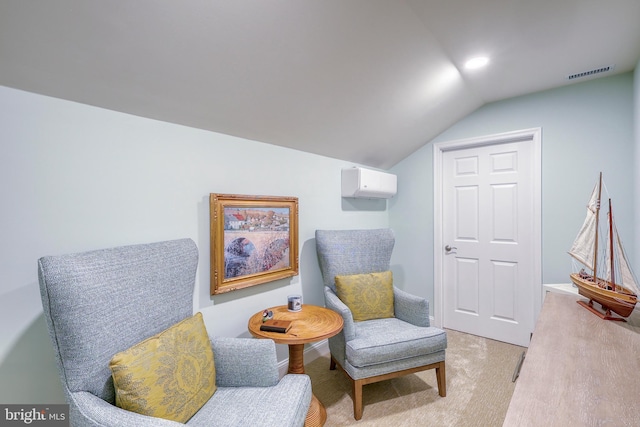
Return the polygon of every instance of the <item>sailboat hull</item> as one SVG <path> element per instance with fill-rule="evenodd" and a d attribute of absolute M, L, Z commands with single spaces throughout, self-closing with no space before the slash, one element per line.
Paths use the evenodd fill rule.
<path fill-rule="evenodd" d="M 616 291 L 601 288 L 592 281 L 584 278 L 575 273 L 570 275 L 572 281 L 578 288 L 579 294 L 600 304 L 606 310 L 610 310 L 623 317 L 628 317 L 633 311 L 637 301 L 637 296 L 627 289 L 616 285 Z"/>

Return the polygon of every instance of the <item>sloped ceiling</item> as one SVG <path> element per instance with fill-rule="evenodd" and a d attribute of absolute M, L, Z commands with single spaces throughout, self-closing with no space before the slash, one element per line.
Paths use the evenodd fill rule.
<path fill-rule="evenodd" d="M 418 149 L 448 127 L 485 103 L 632 70 L 640 58 L 640 0 L 240 0 L 0 0 L 0 84 L 15 88 L 141 116 L 209 130 L 386 169 Z M 491 57 L 488 67 L 467 72 L 462 65 L 469 57 L 481 54 Z M 613 65 L 613 71 L 570 81 L 567 75 Z"/>

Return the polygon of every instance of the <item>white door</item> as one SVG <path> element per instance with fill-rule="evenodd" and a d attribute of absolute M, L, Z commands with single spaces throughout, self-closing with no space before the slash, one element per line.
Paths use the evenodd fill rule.
<path fill-rule="evenodd" d="M 512 133 L 481 139 L 483 143 L 460 145 L 441 152 L 440 182 L 441 186 L 440 226 L 442 246 L 438 249 L 441 268 L 442 323 L 444 327 L 519 345 L 527 346 L 539 308 L 541 291 L 539 241 L 540 204 L 538 155 L 539 145 L 534 144 L 532 137 Z"/>

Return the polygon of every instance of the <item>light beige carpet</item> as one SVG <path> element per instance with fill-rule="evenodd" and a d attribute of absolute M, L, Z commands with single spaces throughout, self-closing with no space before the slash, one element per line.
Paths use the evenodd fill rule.
<path fill-rule="evenodd" d="M 339 369 L 329 371 L 329 357 L 320 357 L 305 366 L 305 370 L 312 380 L 314 393 L 327 409 L 326 427 L 355 425 L 363 427 L 381 426 L 502 426 L 515 385 L 512 381 L 513 374 L 524 348 L 447 329 L 448 345 L 446 357 L 447 397 L 439 397 L 434 369 L 364 386 L 363 395 L 364 408 L 362 420 L 356 421 L 353 417 L 353 405 L 351 397 L 351 383 Z"/>

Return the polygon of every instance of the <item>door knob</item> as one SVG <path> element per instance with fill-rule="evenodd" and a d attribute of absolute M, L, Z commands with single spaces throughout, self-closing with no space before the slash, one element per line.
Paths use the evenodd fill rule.
<path fill-rule="evenodd" d="M 444 249 L 445 249 L 446 252 L 451 252 L 452 250 L 456 250 L 457 248 L 458 247 L 453 247 L 449 245 L 446 245 Z"/>

